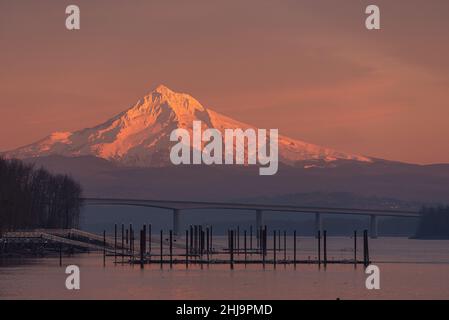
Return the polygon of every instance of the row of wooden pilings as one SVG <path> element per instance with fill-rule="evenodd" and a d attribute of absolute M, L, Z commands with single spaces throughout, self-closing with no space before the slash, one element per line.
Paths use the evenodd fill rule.
<path fill-rule="evenodd" d="M 363 230 L 363 261 L 357 259 L 357 231 L 353 232 L 354 246 L 354 255 L 352 260 L 328 260 L 328 240 L 327 231 L 318 231 L 316 236 L 317 242 L 317 260 L 297 260 L 297 232 L 293 231 L 293 259 L 287 259 L 287 231 L 273 230 L 272 237 L 272 247 L 268 249 L 268 231 L 267 226 L 257 229 L 253 236 L 253 227 L 241 232 L 240 227 L 227 231 L 227 246 L 220 250 L 216 250 L 213 245 L 213 230 L 211 226 L 204 227 L 200 225 L 191 226 L 185 232 L 184 253 L 174 254 L 174 243 L 178 244 L 179 237 L 175 238 L 172 229 L 168 235 L 168 253 L 164 249 L 164 232 L 160 229 L 159 238 L 159 253 L 152 252 L 153 247 L 152 242 L 156 242 L 152 237 L 152 225 L 143 225 L 139 233 L 139 250 L 136 255 L 135 244 L 135 231 L 131 223 L 127 229 L 122 223 L 120 237 L 117 224 L 114 229 L 114 250 L 113 255 L 116 263 L 118 263 L 117 258 L 121 256 L 121 263 L 141 264 L 142 269 L 145 263 L 160 263 L 161 269 L 165 263 L 170 265 L 182 263 L 188 268 L 190 264 L 220 264 L 229 263 L 232 270 L 237 263 L 271 265 L 283 264 L 316 263 L 320 267 L 329 263 L 354 264 L 363 264 L 366 268 L 370 263 L 368 236 L 368 230 Z M 103 235 L 103 262 L 106 266 L 107 247 L 106 234 L 104 230 Z M 268 254 L 271 250 L 272 257 L 268 260 Z M 244 254 L 244 259 L 238 259 Z M 254 260 L 254 255 L 260 256 Z M 126 262 L 125 257 L 130 257 Z M 217 258 L 212 259 L 213 255 Z M 179 258 L 174 260 L 175 256 Z M 283 260 L 281 256 L 283 252 Z"/>

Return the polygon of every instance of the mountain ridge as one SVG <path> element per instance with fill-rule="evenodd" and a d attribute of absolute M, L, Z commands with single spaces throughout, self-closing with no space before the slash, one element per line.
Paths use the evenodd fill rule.
<path fill-rule="evenodd" d="M 315 192 L 349 192 L 360 195 L 386 197 L 424 203 L 449 203 L 449 164 L 439 166 L 404 164 L 396 162 L 378 161 L 371 163 L 347 161 L 335 167 L 316 167 L 312 168 L 296 167 L 280 164 L 278 174 L 271 176 L 259 176 L 257 167 L 225 166 L 215 165 L 151 167 L 123 167 L 101 158 L 90 156 L 74 157 L 48 156 L 23 160 L 38 167 L 43 167 L 54 173 L 68 174 L 82 183 L 85 197 L 128 198 L 205 201 L 228 201 L 237 199 L 259 197 L 269 197 L 294 193 Z"/>

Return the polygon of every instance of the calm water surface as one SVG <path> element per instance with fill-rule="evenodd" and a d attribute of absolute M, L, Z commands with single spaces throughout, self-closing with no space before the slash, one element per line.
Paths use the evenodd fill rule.
<path fill-rule="evenodd" d="M 115 265 L 112 258 L 108 258 L 106 268 L 104 268 L 102 254 L 86 254 L 63 258 L 63 265 L 79 265 L 81 272 L 81 291 L 68 291 L 65 287 L 65 267 L 59 267 L 59 258 L 29 259 L 20 261 L 4 260 L 0 263 L 0 299 L 209 299 L 397 299 L 449 299 L 449 241 L 424 241 L 399 238 L 382 238 L 370 241 L 370 254 L 374 264 L 379 265 L 381 272 L 381 290 L 366 290 L 365 285 L 366 276 L 361 266 L 355 268 L 351 265 L 329 265 L 326 269 L 311 265 L 286 266 L 278 265 L 275 271 L 271 265 L 266 267 L 237 265 L 232 271 L 228 265 L 192 266 L 186 270 L 184 265 L 176 265 L 171 271 L 167 265 L 161 270 L 159 265 L 147 265 L 142 271 L 139 266 Z M 353 239 L 332 237 L 328 239 L 329 259 L 340 259 L 351 258 L 353 254 Z M 298 247 L 299 251 L 298 259 L 316 258 L 316 240 L 312 238 L 300 238 Z M 292 257 L 292 250 L 288 248 L 287 256 Z M 283 252 L 277 255 L 283 259 Z M 358 252 L 359 258 L 363 254 Z"/>

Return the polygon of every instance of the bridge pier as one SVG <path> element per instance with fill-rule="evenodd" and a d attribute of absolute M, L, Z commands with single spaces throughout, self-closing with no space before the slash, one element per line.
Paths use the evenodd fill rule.
<path fill-rule="evenodd" d="M 179 227 L 180 229 L 180 209 L 173 209 L 173 232 L 175 236 L 181 235 L 178 233 L 180 232 Z"/>
<path fill-rule="evenodd" d="M 256 209 L 256 230 L 260 230 L 261 227 L 262 229 L 263 221 L 263 211 L 258 209 L 257 211 Z M 257 232 L 256 234 L 258 234 Z"/>
<path fill-rule="evenodd" d="M 378 225 L 377 216 L 375 215 L 370 215 L 370 238 L 374 239 L 378 238 Z"/>
<path fill-rule="evenodd" d="M 322 226 L 322 218 L 320 213 L 315 213 L 315 236 L 317 237 L 319 230 L 322 234 L 323 229 Z"/>

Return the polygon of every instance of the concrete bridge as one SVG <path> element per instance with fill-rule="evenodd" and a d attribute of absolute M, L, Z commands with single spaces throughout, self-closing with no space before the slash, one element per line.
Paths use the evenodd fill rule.
<path fill-rule="evenodd" d="M 149 207 L 165 209 L 172 211 L 173 217 L 173 231 L 175 235 L 179 235 L 180 217 L 182 210 L 203 209 L 221 209 L 254 211 L 255 215 L 256 228 L 262 227 L 263 223 L 263 212 L 292 212 L 300 214 L 315 214 L 315 232 L 322 231 L 322 214 L 343 215 L 353 215 L 368 216 L 370 219 L 370 234 L 371 238 L 377 238 L 378 234 L 378 217 L 420 218 L 420 213 L 416 211 L 384 210 L 348 208 L 314 207 L 285 205 L 274 205 L 239 203 L 217 202 L 178 201 L 162 200 L 124 199 L 90 198 L 83 198 L 85 206 L 95 206 L 99 205 L 110 206 L 130 206 Z"/>

